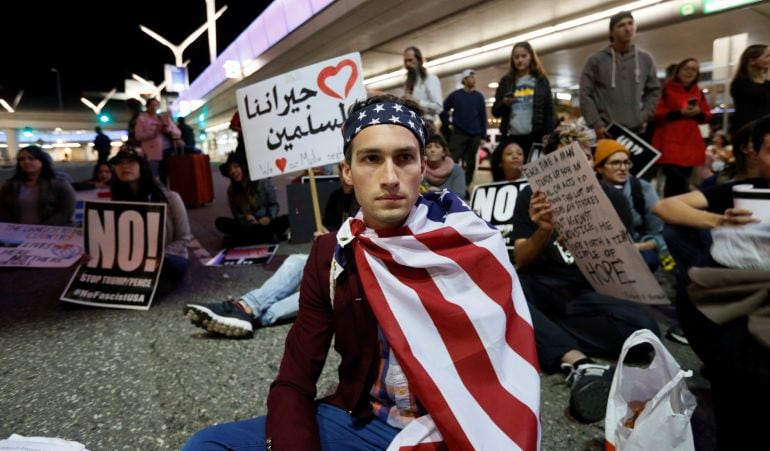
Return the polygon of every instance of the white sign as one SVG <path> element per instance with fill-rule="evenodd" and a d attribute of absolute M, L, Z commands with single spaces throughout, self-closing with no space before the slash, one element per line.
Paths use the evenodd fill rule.
<path fill-rule="evenodd" d="M 0 267 L 68 267 L 78 261 L 83 252 L 83 233 L 81 229 L 70 227 L 20 224 L 0 223 Z"/>
<path fill-rule="evenodd" d="M 359 53 L 351 53 L 281 75 L 238 90 L 236 94 L 251 178 L 255 180 L 329 164 L 337 164 L 343 157 L 343 142 L 341 129 L 347 116 L 348 107 L 356 101 L 365 99 L 366 95 L 362 81 L 363 73 Z"/>
<path fill-rule="evenodd" d="M 668 299 L 633 243 L 632 239 L 600 185 L 596 176 L 579 144 L 574 143 L 523 166 L 522 170 L 533 190 L 545 192 L 553 208 L 554 225 L 582 274 L 596 291 L 603 294 L 647 304 L 669 303 Z"/>

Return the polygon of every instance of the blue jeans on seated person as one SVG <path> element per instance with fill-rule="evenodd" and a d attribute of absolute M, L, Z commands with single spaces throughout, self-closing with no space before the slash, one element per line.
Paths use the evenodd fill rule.
<path fill-rule="evenodd" d="M 309 256 L 308 254 L 293 254 L 288 256 L 278 269 L 264 284 L 241 297 L 252 309 L 261 326 L 270 326 L 281 320 L 292 318 L 298 313 L 299 288 L 305 265 Z"/>
<path fill-rule="evenodd" d="M 385 450 L 400 431 L 376 417 L 368 423 L 360 423 L 353 417 L 343 410 L 329 404 L 319 403 L 317 409 L 317 420 L 322 450 L 339 451 Z M 213 426 L 202 430 L 193 435 L 182 447 L 182 451 L 247 450 L 266 449 L 265 428 L 266 416 Z"/>

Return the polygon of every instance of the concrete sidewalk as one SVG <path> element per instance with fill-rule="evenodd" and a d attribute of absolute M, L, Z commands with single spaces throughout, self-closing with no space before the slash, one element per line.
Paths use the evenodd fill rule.
<path fill-rule="evenodd" d="M 25 270 L 15 269 L 0 270 L 0 439 L 15 434 L 66 438 L 80 442 L 92 450 L 156 450 L 178 449 L 192 433 L 208 425 L 238 420 L 264 414 L 268 386 L 276 374 L 289 324 L 258 330 L 253 340 L 220 339 L 191 326 L 181 313 L 185 303 L 218 301 L 238 296 L 259 285 L 272 274 L 261 265 L 241 267 L 205 267 L 191 253 L 191 266 L 184 286 L 143 312 L 79 307 L 57 301 L 74 269 Z M 570 392 L 561 375 L 542 376 L 542 450 L 565 450 L 603 449 L 604 422 L 585 425 L 569 418 L 566 412 Z M 664 339 L 664 343 L 683 367 L 696 371 L 690 383 L 700 402 L 693 421 L 698 450 L 715 450 L 707 382 L 697 374 L 701 364 L 690 348 Z M 214 166 L 215 203 L 189 211 L 193 232 L 202 249 L 195 251 L 202 260 L 218 251 L 222 238 L 213 225 L 215 217 L 228 214 L 225 182 Z M 319 395 L 334 390 L 337 356 L 332 352 L 319 387 Z M 281 243 L 278 252 L 282 255 L 309 251 L 310 245 Z M 285 185 L 295 174 L 275 179 L 284 213 L 286 208 Z M 668 318 L 660 315 L 663 331 Z"/>

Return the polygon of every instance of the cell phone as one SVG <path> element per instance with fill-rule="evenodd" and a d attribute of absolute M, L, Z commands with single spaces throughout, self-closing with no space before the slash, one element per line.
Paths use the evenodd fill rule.
<path fill-rule="evenodd" d="M 697 99 L 693 97 L 688 100 L 688 106 L 691 107 L 695 107 L 697 104 Z"/>

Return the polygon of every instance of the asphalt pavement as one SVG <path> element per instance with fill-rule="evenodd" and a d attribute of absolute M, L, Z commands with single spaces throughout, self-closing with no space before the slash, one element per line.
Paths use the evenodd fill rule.
<path fill-rule="evenodd" d="M 283 343 L 291 323 L 257 330 L 254 339 L 238 340 L 218 338 L 191 325 L 182 314 L 184 304 L 219 301 L 241 295 L 269 278 L 275 266 L 207 267 L 200 262 L 220 249 L 222 236 L 213 226 L 215 217 L 229 214 L 226 198 L 226 183 L 214 165 L 215 202 L 188 211 L 195 240 L 190 269 L 182 286 L 144 311 L 108 309 L 74 306 L 57 300 L 75 269 L 0 269 L 0 439 L 14 433 L 30 436 L 58 437 L 83 443 L 90 450 L 177 450 L 193 432 L 209 425 L 239 420 L 264 414 L 269 384 L 276 375 L 283 349 Z M 541 396 L 542 450 L 603 450 L 604 421 L 583 425 L 567 415 L 569 388 L 562 375 L 543 375 Z M 715 450 L 708 382 L 699 375 L 701 364 L 689 347 L 662 339 L 682 367 L 695 371 L 688 383 L 700 402 L 692 421 L 697 450 Z M 319 385 L 319 395 L 333 391 L 337 357 L 332 353 Z M 309 251 L 310 244 L 280 243 L 278 256 Z M 61 165 L 77 181 L 90 171 L 90 165 Z M 275 179 L 282 208 L 286 212 L 285 184 L 296 174 Z M 670 309 L 655 312 L 664 331 L 670 323 Z M 670 276 L 658 273 L 658 277 L 670 293 Z M 0 171 L 3 180 L 8 177 L 8 169 Z"/>

